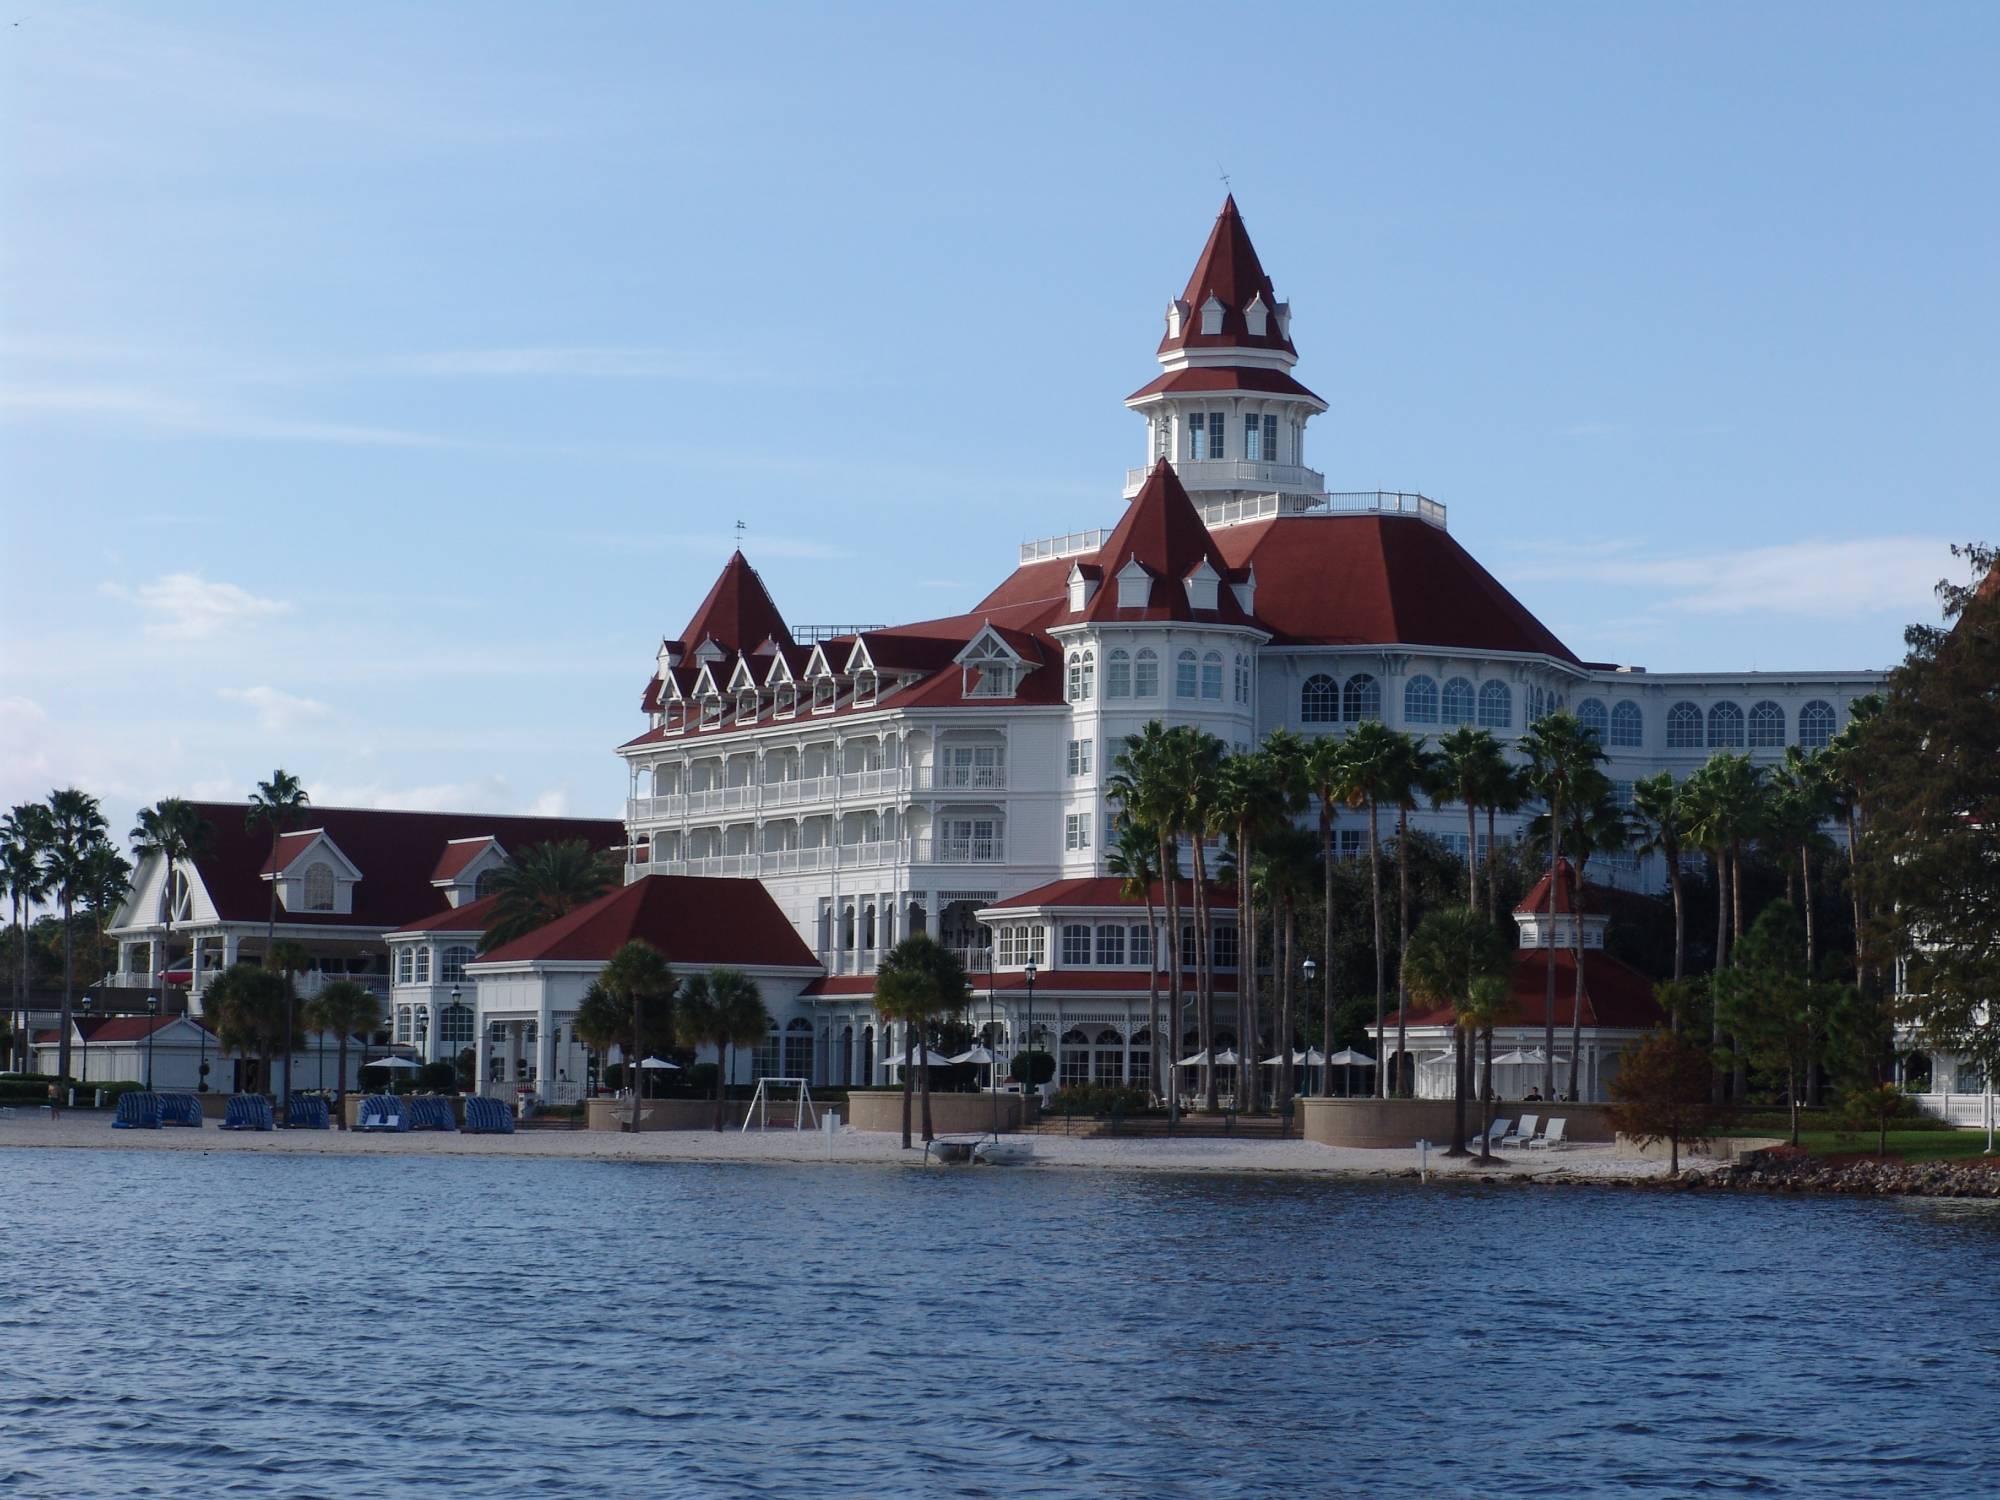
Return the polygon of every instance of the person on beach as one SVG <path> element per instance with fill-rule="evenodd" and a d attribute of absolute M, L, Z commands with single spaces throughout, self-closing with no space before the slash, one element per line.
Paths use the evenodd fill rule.
<path fill-rule="evenodd" d="M 60 1120 L 61 1096 L 59 1084 L 53 1081 L 48 1084 L 47 1095 L 51 1121 Z"/>
<path fill-rule="evenodd" d="M 1542 1097 L 1538 1087 L 1531 1087 L 1530 1091 L 1524 1096 L 1523 1102 L 1542 1102 Z"/>

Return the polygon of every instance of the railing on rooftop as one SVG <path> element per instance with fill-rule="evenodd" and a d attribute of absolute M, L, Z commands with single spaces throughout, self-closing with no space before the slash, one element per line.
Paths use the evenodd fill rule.
<path fill-rule="evenodd" d="M 1100 549 L 1109 533 L 1106 528 L 1095 528 L 1023 543 L 1020 548 L 1020 564 L 1024 564 L 1095 552 Z"/>
<path fill-rule="evenodd" d="M 881 624 L 838 624 L 834 625 L 796 625 L 789 627 L 794 643 L 808 645 L 837 638 L 855 636 L 865 632 L 879 631 L 888 628 Z"/>
<path fill-rule="evenodd" d="M 1222 459 L 1196 460 L 1175 460 L 1172 467 L 1184 486 L 1192 490 L 1211 488 L 1262 488 L 1322 493 L 1325 489 L 1324 474 L 1304 466 L 1246 459 Z M 1125 495 L 1128 499 L 1137 494 L 1151 473 L 1150 468 L 1126 469 Z"/>
<path fill-rule="evenodd" d="M 1411 514 L 1442 529 L 1447 529 L 1447 507 L 1416 492 L 1369 492 L 1267 493 L 1197 505 L 1205 525 L 1212 529 L 1280 516 L 1375 514 Z"/>

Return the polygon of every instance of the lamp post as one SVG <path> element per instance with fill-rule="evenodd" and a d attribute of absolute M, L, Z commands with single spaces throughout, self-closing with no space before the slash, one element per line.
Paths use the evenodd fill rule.
<path fill-rule="evenodd" d="M 454 984 L 450 993 L 450 1007 L 445 1014 L 455 1019 L 455 1013 L 461 1003 L 461 986 Z M 439 1046 L 448 1046 L 448 1040 L 444 1035 L 445 1028 L 441 1020 L 439 1028 Z M 457 1082 L 457 1057 L 452 1057 L 454 1087 Z"/>
<path fill-rule="evenodd" d="M 1037 1085 L 1033 1077 L 1036 1067 L 1032 1060 L 1035 1047 L 1034 1008 L 1034 988 L 1038 967 L 1031 961 L 1024 966 L 1024 975 L 1026 990 L 1026 1035 L 1028 1066 L 1023 1081 L 1023 1121 L 1027 1120 L 1026 1099 L 1028 1091 Z"/>
<path fill-rule="evenodd" d="M 416 1009 L 415 1020 L 417 1051 L 420 1058 L 427 1063 L 431 1060 L 427 1043 L 429 1024 L 429 1012 L 427 1006 L 421 1006 Z"/>
<path fill-rule="evenodd" d="M 88 1082 L 88 1035 L 79 1024 L 78 1030 L 81 1041 L 79 1049 L 81 1060 L 81 1083 L 87 1094 Z M 78 1004 L 85 1021 L 89 1019 L 94 1003 L 93 997 L 85 993 L 79 1000 Z"/>
<path fill-rule="evenodd" d="M 1322 1035 L 1321 1091 L 1322 1096 L 1330 1096 L 1330 1066 L 1327 1060 L 1331 1055 L 1331 1035 Z M 1314 983 L 1318 972 L 1318 964 L 1309 954 L 1300 965 L 1309 1007 L 1311 1002 Z M 1288 1038 L 1285 1045 L 1289 1045 Z"/>
<path fill-rule="evenodd" d="M 149 1022 L 147 1037 L 146 1064 L 146 1090 L 151 1093 L 153 1086 L 153 1064 L 154 1034 L 158 1027 L 152 1024 L 160 1014 L 161 1006 L 161 996 L 150 992 L 147 997 L 147 1011 Z"/>

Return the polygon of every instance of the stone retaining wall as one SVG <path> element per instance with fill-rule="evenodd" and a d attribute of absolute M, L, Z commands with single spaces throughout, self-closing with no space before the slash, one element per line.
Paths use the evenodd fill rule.
<path fill-rule="evenodd" d="M 1003 1133 L 1020 1129 L 1022 1098 L 1019 1094 L 932 1093 L 931 1110 L 934 1133 L 942 1135 L 998 1130 Z M 899 1134 L 902 1127 L 902 1095 L 900 1091 L 856 1091 L 848 1094 L 849 1122 L 857 1130 Z M 912 1132 L 921 1130 L 921 1100 L 912 1095 Z"/>
<path fill-rule="evenodd" d="M 1368 1149 L 1408 1149 L 1420 1138 L 1447 1149 L 1455 1132 L 1455 1104 L 1449 1100 L 1416 1099 L 1396 1100 L 1309 1097 L 1301 1100 L 1303 1138 L 1323 1145 Z M 1494 1105 L 1494 1118 L 1518 1121 L 1523 1113 L 1536 1113 L 1540 1124 L 1557 1115 L 1565 1120 L 1565 1142 L 1585 1144 L 1609 1144 L 1615 1139 L 1604 1106 L 1509 1102 Z M 1466 1137 L 1479 1130 L 1482 1107 L 1468 1101 Z"/>

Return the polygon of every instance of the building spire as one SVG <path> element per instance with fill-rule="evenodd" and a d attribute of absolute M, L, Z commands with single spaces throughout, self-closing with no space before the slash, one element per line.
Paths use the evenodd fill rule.
<path fill-rule="evenodd" d="M 1273 284 L 1263 268 L 1232 193 L 1228 194 L 1183 293 L 1170 310 L 1168 331 L 1160 346 L 1161 354 L 1184 349 L 1233 347 L 1278 350 L 1297 355 L 1289 338 L 1289 307 L 1279 301 Z"/>

